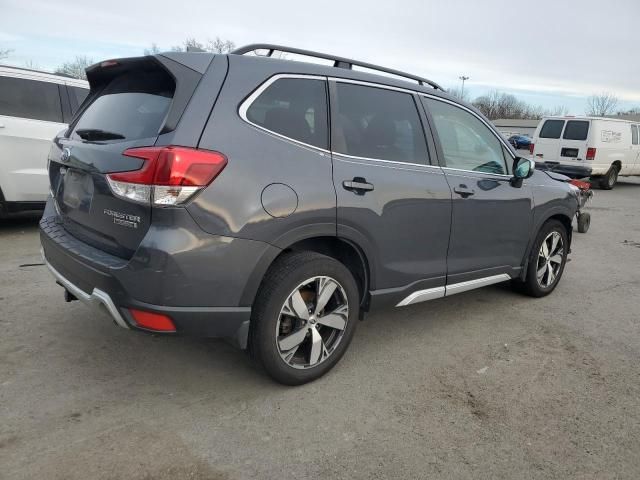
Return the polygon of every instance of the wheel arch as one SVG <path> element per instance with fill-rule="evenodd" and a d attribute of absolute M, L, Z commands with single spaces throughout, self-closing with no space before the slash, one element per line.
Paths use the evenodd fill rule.
<path fill-rule="evenodd" d="M 371 283 L 371 273 L 368 260 L 362 248 L 353 241 L 335 236 L 327 235 L 318 235 L 299 239 L 282 248 L 277 254 L 261 259 L 256 266 L 251 280 L 246 286 L 241 298 L 242 305 L 252 305 L 263 279 L 271 267 L 278 258 L 291 252 L 302 251 L 311 251 L 325 255 L 335 259 L 345 265 L 353 275 L 359 289 L 361 308 L 367 311 L 369 300 L 369 290 Z"/>
<path fill-rule="evenodd" d="M 552 220 L 557 220 L 562 223 L 566 230 L 569 242 L 568 248 L 570 249 L 572 238 L 572 215 L 563 209 L 555 209 L 547 213 L 535 226 L 532 231 L 532 234 L 527 247 L 525 255 L 522 262 L 522 267 L 520 277 L 523 281 L 526 277 L 528 268 L 529 258 L 538 233 L 546 223 Z"/>

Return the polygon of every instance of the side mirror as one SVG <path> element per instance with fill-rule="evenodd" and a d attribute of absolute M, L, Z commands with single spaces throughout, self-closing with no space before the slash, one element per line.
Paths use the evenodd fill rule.
<path fill-rule="evenodd" d="M 535 170 L 535 162 L 531 159 L 520 157 L 516 157 L 513 164 L 513 175 L 511 183 L 515 187 L 521 187 L 523 180 L 530 178 L 533 174 Z"/>

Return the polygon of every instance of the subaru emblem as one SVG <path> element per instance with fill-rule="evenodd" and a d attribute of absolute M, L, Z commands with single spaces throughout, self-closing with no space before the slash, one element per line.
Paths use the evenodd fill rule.
<path fill-rule="evenodd" d="M 71 156 L 71 151 L 70 149 L 65 147 L 62 152 L 60 156 L 60 160 L 63 162 L 68 162 Z"/>

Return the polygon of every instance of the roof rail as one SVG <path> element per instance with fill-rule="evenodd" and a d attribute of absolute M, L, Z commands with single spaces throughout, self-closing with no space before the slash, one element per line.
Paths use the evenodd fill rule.
<path fill-rule="evenodd" d="M 428 79 L 404 72 L 372 64 L 351 59 L 328 54 L 285 46 L 272 44 L 251 44 L 231 51 L 230 53 L 238 55 L 243 55 L 258 50 L 268 50 L 267 57 L 271 57 L 275 51 L 297 54 L 317 58 L 329 60 L 334 62 L 333 66 L 338 68 L 353 69 L 353 65 L 397 76 L 415 81 L 420 85 L 428 85 L 435 89 L 445 91 L 442 87 L 436 83 Z"/>

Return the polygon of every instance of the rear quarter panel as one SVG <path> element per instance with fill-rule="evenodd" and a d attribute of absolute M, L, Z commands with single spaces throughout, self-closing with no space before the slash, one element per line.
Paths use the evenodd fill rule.
<path fill-rule="evenodd" d="M 331 155 L 327 152 L 304 146 L 273 135 L 242 120 L 238 112 L 240 104 L 263 82 L 277 73 L 284 73 L 280 62 L 255 61 L 246 57 L 229 56 L 229 73 L 198 147 L 222 152 L 228 159 L 228 164 L 220 176 L 187 208 L 203 230 L 215 234 L 264 241 L 281 248 L 286 247 L 295 241 L 314 236 L 336 235 L 336 193 L 333 185 Z M 295 74 L 314 74 L 312 65 L 298 64 Z M 273 208 L 267 213 L 262 202 L 270 202 Z"/>

